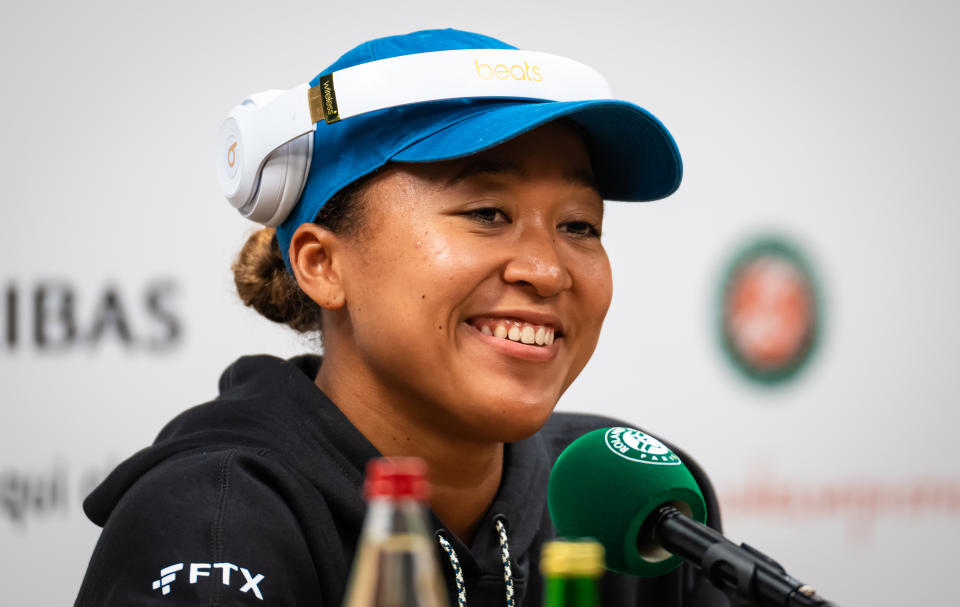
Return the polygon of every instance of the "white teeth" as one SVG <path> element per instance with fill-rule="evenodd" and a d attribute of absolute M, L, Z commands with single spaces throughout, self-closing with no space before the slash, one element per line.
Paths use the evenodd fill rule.
<path fill-rule="evenodd" d="M 487 322 L 479 323 L 479 329 L 484 335 L 519 342 L 527 345 L 550 346 L 555 340 L 555 329 L 549 326 L 535 325 L 511 319 L 500 320 L 491 319 Z"/>

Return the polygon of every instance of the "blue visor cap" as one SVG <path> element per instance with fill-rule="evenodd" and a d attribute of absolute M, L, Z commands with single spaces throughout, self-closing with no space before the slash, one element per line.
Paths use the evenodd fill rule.
<path fill-rule="evenodd" d="M 315 128 L 313 154 L 308 177 L 301 199 L 289 217 L 277 229 L 278 245 L 289 270 L 288 250 L 293 233 L 301 224 L 312 222 L 325 203 L 337 192 L 390 162 L 435 162 L 468 156 L 498 145 L 552 121 L 565 118 L 579 126 L 586 143 L 601 196 L 606 200 L 651 201 L 671 195 L 679 186 L 682 176 L 681 156 L 671 135 L 656 117 L 637 105 L 619 100 L 594 100 L 561 102 L 514 99 L 466 98 L 405 105 L 371 112 L 328 124 L 321 121 Z M 351 66 L 390 57 L 442 50 L 475 49 L 513 49 L 517 48 L 481 34 L 448 29 L 423 31 L 366 42 L 348 52 L 309 83 L 317 86 L 320 77 Z"/>

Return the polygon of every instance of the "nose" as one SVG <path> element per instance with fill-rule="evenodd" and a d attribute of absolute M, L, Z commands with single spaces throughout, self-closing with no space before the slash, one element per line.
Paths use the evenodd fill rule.
<path fill-rule="evenodd" d="M 572 287 L 572 277 L 559 248 L 558 236 L 554 231 L 538 226 L 531 226 L 521 232 L 513 247 L 513 252 L 503 271 L 503 279 L 508 283 L 530 286 L 540 297 L 549 297 Z"/>

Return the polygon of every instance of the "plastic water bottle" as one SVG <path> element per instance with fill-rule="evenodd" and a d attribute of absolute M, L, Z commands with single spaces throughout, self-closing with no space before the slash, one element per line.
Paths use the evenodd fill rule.
<path fill-rule="evenodd" d="M 436 547 L 427 531 L 426 505 L 429 491 L 425 461 L 415 458 L 381 458 L 369 461 L 366 472 L 365 491 L 368 508 L 347 589 L 344 607 L 448 607 L 444 582 L 439 569 Z"/>
<path fill-rule="evenodd" d="M 600 607 L 598 583 L 604 571 L 604 551 L 602 545 L 594 540 L 555 540 L 545 543 L 542 549 L 540 567 L 544 580 L 544 607 Z"/>

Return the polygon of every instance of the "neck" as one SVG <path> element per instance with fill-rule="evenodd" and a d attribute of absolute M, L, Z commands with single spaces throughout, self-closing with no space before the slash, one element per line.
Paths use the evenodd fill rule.
<path fill-rule="evenodd" d="M 500 484 L 503 462 L 503 443 L 484 443 L 451 433 L 448 425 L 431 422 L 429 413 L 421 407 L 378 388 L 378 382 L 357 381 L 362 371 L 343 364 L 334 357 L 326 357 L 314 382 L 383 456 L 410 456 L 423 458 L 428 465 L 431 488 L 430 507 L 449 530 L 466 543 L 471 540 L 479 522 L 492 502 Z"/>

